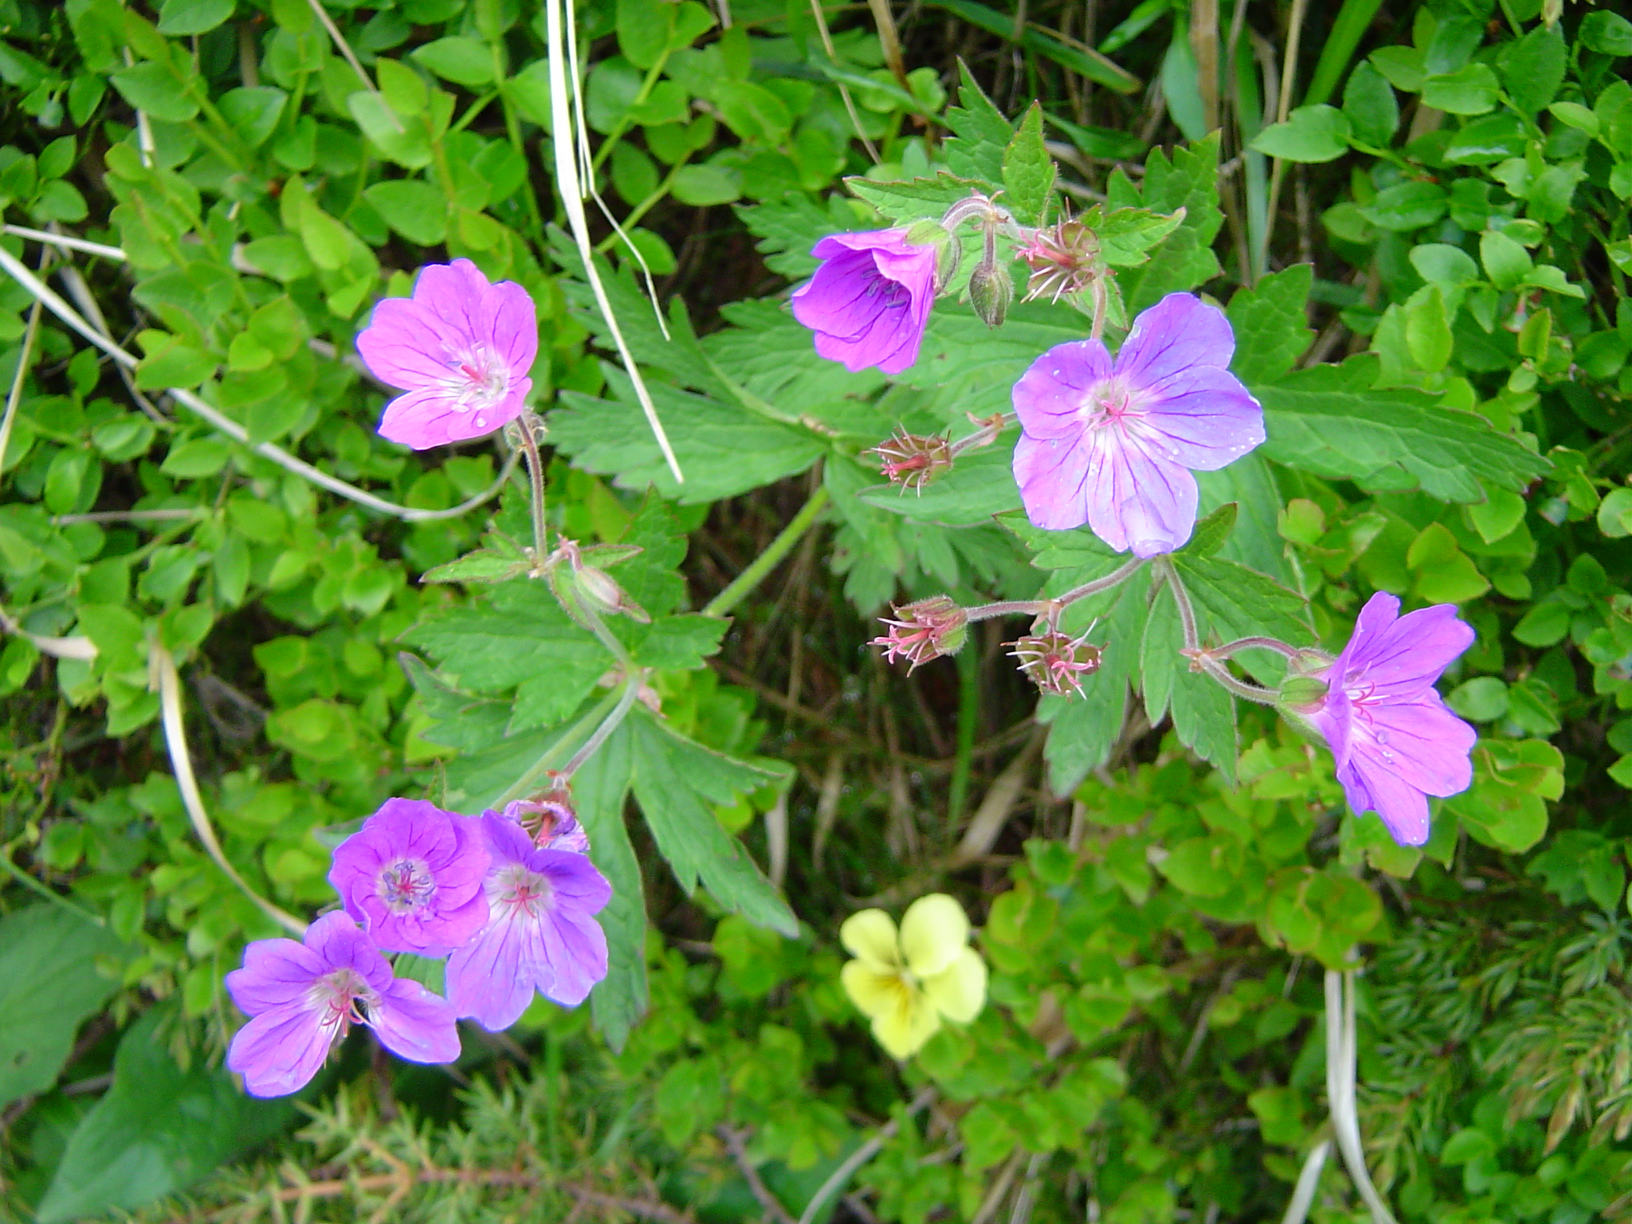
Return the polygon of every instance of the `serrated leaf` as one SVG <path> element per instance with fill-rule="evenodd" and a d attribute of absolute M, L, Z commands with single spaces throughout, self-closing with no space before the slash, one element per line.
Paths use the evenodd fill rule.
<path fill-rule="evenodd" d="M 1040 103 L 1034 101 L 1023 118 L 1020 126 L 1006 148 L 1003 159 L 1003 180 L 1007 201 L 1017 220 L 1024 225 L 1043 225 L 1052 198 L 1056 168 L 1044 145 L 1042 126 L 1043 113 Z"/>
<path fill-rule="evenodd" d="M 799 927 L 791 910 L 748 855 L 746 848 L 722 828 L 710 805 L 733 802 L 737 797 L 786 776 L 778 770 L 723 755 L 662 727 L 637 710 L 628 720 L 633 757 L 633 790 L 654 837 L 684 893 L 692 893 L 700 882 L 724 909 L 741 914 L 752 923 L 795 938 Z"/>
<path fill-rule="evenodd" d="M 1013 127 L 979 87 L 964 63 L 959 61 L 958 104 L 947 108 L 944 120 L 954 136 L 943 144 L 942 154 L 953 174 L 990 183 L 1001 182 L 1003 153 L 1013 136 Z"/>
<path fill-rule="evenodd" d="M 507 581 L 526 572 L 529 563 L 524 560 L 483 549 L 425 571 L 420 578 L 421 583 L 494 583 Z"/>
<path fill-rule="evenodd" d="M 1234 786 L 1236 776 L 1237 738 L 1234 700 L 1216 681 L 1192 671 L 1180 651 L 1183 645 L 1182 626 L 1171 591 L 1160 589 L 1152 603 L 1141 644 L 1140 682 L 1149 718 L 1153 726 L 1170 713 L 1175 733 L 1181 742 L 1210 763 Z"/>
<path fill-rule="evenodd" d="M 1169 216 L 1183 210 L 1184 219 L 1143 265 L 1123 270 L 1116 279 L 1130 314 L 1136 314 L 1170 292 L 1189 291 L 1216 276 L 1220 266 L 1210 247 L 1224 221 L 1218 203 L 1219 136 L 1216 132 L 1196 144 L 1175 147 L 1170 158 L 1160 149 L 1153 149 L 1147 159 L 1145 177 L 1137 190 L 1120 170 L 1113 173 L 1107 194 L 1113 206 L 1140 207 Z"/>
<path fill-rule="evenodd" d="M 1307 306 L 1313 285 L 1313 266 L 1300 264 L 1263 277 L 1254 287 L 1240 289 L 1230 300 L 1226 312 L 1235 336 L 1236 351 L 1230 369 L 1250 386 L 1279 377 L 1289 371 L 1308 347 L 1313 334 L 1307 323 Z"/>
<path fill-rule="evenodd" d="M 910 224 L 923 219 L 940 217 L 951 205 L 976 193 L 989 194 L 992 189 L 986 182 L 957 177 L 944 172 L 932 177 L 893 182 L 878 182 L 857 176 L 846 177 L 845 185 L 855 195 L 869 204 L 893 224 Z"/>
<path fill-rule="evenodd" d="M 1101 257 L 1112 267 L 1136 267 L 1147 261 L 1150 251 L 1183 223 L 1186 213 L 1182 206 L 1172 214 L 1162 214 L 1140 208 L 1118 208 L 1107 211 L 1096 205 L 1080 218 L 1095 234 L 1100 244 Z"/>
<path fill-rule="evenodd" d="M 1375 387 L 1380 365 L 1375 354 L 1360 354 L 1339 365 L 1322 365 L 1251 386 L 1265 408 L 1267 440 L 1263 449 L 1268 458 L 1328 478 L 1365 481 L 1376 474 L 1386 474 L 1387 488 L 1417 487 L 1443 501 L 1467 503 L 1482 501 L 1481 479 L 1495 487 L 1517 490 L 1551 470 L 1551 463 L 1510 436 L 1494 431 L 1482 417 L 1441 407 L 1436 398 L 1417 390 Z"/>

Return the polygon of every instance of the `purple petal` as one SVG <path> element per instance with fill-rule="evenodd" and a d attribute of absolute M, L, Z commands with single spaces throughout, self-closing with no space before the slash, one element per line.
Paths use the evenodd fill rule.
<path fill-rule="evenodd" d="M 1083 411 L 1093 389 L 1111 376 L 1112 360 L 1104 345 L 1096 339 L 1057 345 L 1035 360 L 1013 387 L 1012 403 L 1025 434 L 1037 440 L 1074 437 L 1084 432 Z"/>
<path fill-rule="evenodd" d="M 1376 812 L 1397 842 L 1404 846 L 1420 846 L 1427 841 L 1430 829 L 1427 799 L 1421 791 L 1413 788 L 1391 771 L 1376 771 L 1361 765 L 1358 752 L 1346 768 L 1338 770 L 1337 775 L 1350 805 L 1357 815 Z"/>
<path fill-rule="evenodd" d="M 514 379 L 526 378 L 533 364 L 538 350 L 538 331 L 535 302 L 525 290 L 515 282 L 504 281 L 487 288 L 482 301 L 482 313 L 488 321 L 482 334 L 505 361 Z"/>
<path fill-rule="evenodd" d="M 534 850 L 527 865 L 546 876 L 552 889 L 563 906 L 589 914 L 597 913 L 610 901 L 612 893 L 610 884 L 587 856 L 568 850 Z"/>
<path fill-rule="evenodd" d="M 461 348 L 464 338 L 456 327 L 424 301 L 401 298 L 387 298 L 376 304 L 369 326 L 358 335 L 356 342 L 360 357 L 373 375 L 389 385 L 405 389 L 418 388 L 444 380 L 449 374 L 448 358 Z"/>
<path fill-rule="evenodd" d="M 413 290 L 413 299 L 426 303 L 439 315 L 450 323 L 460 337 L 467 342 L 482 335 L 482 298 L 490 283 L 471 260 L 462 258 L 445 265 L 433 264 L 422 267 Z"/>
<path fill-rule="evenodd" d="M 1375 704 L 1352 724 L 1352 761 L 1367 774 L 1392 773 L 1408 786 L 1430 795 L 1444 797 L 1460 793 L 1472 784 L 1471 754 L 1478 735 L 1474 728 L 1450 712 L 1432 690 L 1412 702 Z"/>
<path fill-rule="evenodd" d="M 816 352 L 855 371 L 874 365 L 887 373 L 898 373 L 916 362 L 933 297 L 936 251 L 932 246 L 906 243 L 902 229 L 831 236 L 818 243 L 813 252 L 824 261 L 810 280 L 791 295 L 794 317 L 814 331 Z"/>
<path fill-rule="evenodd" d="M 1224 312 L 1187 293 L 1171 293 L 1140 314 L 1116 357 L 1116 373 L 1127 378 L 1133 387 L 1148 388 L 1188 368 L 1200 365 L 1226 369 L 1234 353 L 1234 335 Z"/>
<path fill-rule="evenodd" d="M 529 836 L 517 821 L 512 820 L 487 810 L 481 818 L 481 827 L 493 867 L 514 863 L 526 864 L 535 849 Z"/>
<path fill-rule="evenodd" d="M 225 978 L 226 987 L 235 1004 L 248 1016 L 295 1004 L 305 999 L 314 981 L 328 971 L 328 967 L 316 952 L 291 939 L 278 938 L 253 942 L 245 948 L 243 967 L 228 973 Z"/>
<path fill-rule="evenodd" d="M 523 964 L 527 945 L 536 929 L 533 924 L 499 918 L 495 909 L 495 919 L 468 944 L 449 955 L 445 975 L 448 1000 L 458 1016 L 471 1018 L 490 1032 L 507 1029 L 521 1016 L 531 1001 L 535 986 L 530 964 Z"/>
<path fill-rule="evenodd" d="M 905 244 L 906 228 L 888 228 L 880 230 L 849 232 L 827 235 L 816 243 L 811 252 L 818 259 L 827 260 L 839 257 L 845 252 L 865 252 L 877 249 L 890 250 L 900 249 Z"/>
<path fill-rule="evenodd" d="M 377 430 L 386 439 L 420 450 L 487 435 L 518 417 L 523 410 L 532 386 L 530 379 L 513 380 L 504 398 L 490 407 L 480 410 L 462 409 L 458 397 L 440 386 L 422 387 L 392 400 L 387 406 Z"/>
<path fill-rule="evenodd" d="M 1187 469 L 1147 455 L 1135 440 L 1114 429 L 1096 431 L 1085 483 L 1088 497 L 1088 521 L 1095 534 L 1116 551 L 1130 550 L 1138 557 L 1149 557 L 1172 551 L 1188 541 L 1196 519 L 1198 489 L 1194 478 Z"/>
<path fill-rule="evenodd" d="M 1070 530 L 1088 522 L 1088 502 L 1085 487 L 1090 460 L 1088 446 L 1078 440 L 1066 438 L 1040 439 L 1025 432 L 1017 442 L 1013 458 L 1013 472 L 1029 519 L 1035 526 L 1047 530 Z"/>
<path fill-rule="evenodd" d="M 368 1020 L 387 1049 L 405 1060 L 421 1063 L 451 1063 L 459 1057 L 460 1050 L 455 1011 L 448 1001 L 426 989 L 421 983 L 398 978 L 381 994 L 379 1003 Z"/>
<path fill-rule="evenodd" d="M 597 922 L 582 911 L 564 907 L 546 919 L 548 937 L 544 943 L 552 980 L 548 987 L 541 985 L 539 990 L 553 1001 L 564 1006 L 578 1006 L 596 984 L 605 978 L 608 968 L 608 951 L 604 932 Z"/>
<path fill-rule="evenodd" d="M 385 990 L 392 980 L 392 970 L 372 941 L 345 912 L 335 911 L 320 917 L 308 929 L 304 938 L 306 946 L 318 955 L 324 963 L 324 972 L 345 968 L 353 969 L 376 993 Z"/>
<path fill-rule="evenodd" d="M 1447 666 L 1472 645 L 1475 635 L 1473 628 L 1458 618 L 1455 605 L 1443 604 L 1420 609 L 1396 620 L 1400 600 L 1384 591 L 1373 595 L 1359 615 L 1354 633 L 1332 673 L 1343 677 L 1345 683 L 1356 682 L 1371 686 L 1378 699 L 1406 698 L 1433 685 Z"/>
<path fill-rule="evenodd" d="M 289 1006 L 266 1011 L 250 1019 L 233 1037 L 228 1047 L 226 1067 L 245 1076 L 245 1090 L 256 1097 L 274 1097 L 290 1094 L 305 1086 L 322 1066 L 333 1043 L 336 1030 L 321 1027 L 319 1010 Z"/>
<path fill-rule="evenodd" d="M 1161 436 L 1152 444 L 1161 447 L 1164 456 L 1192 470 L 1210 471 L 1220 469 L 1265 441 L 1263 408 L 1228 370 L 1198 365 L 1168 378 L 1150 390 L 1160 397 L 1148 410 L 1147 425 Z"/>

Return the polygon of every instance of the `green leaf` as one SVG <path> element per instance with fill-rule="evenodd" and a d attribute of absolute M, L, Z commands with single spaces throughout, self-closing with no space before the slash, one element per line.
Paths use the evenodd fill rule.
<path fill-rule="evenodd" d="M 1533 268 L 1532 259 L 1525 247 L 1506 234 L 1498 231 L 1486 231 L 1480 237 L 1480 254 L 1486 273 L 1495 287 L 1502 290 L 1510 290 L 1525 282 Z"/>
<path fill-rule="evenodd" d="M 782 781 L 791 771 L 785 765 L 778 769 L 725 756 L 672 732 L 637 710 L 628 720 L 633 758 L 633 790 L 661 853 L 670 865 L 683 892 L 690 895 L 700 881 L 717 903 L 731 912 L 741 913 L 750 922 L 796 938 L 799 924 L 785 902 L 761 873 L 739 841 L 726 833 L 711 810 L 712 805 L 729 803 L 767 784 Z"/>
<path fill-rule="evenodd" d="M 478 693 L 515 693 L 511 730 L 548 726 L 568 716 L 593 689 L 596 681 L 611 663 L 605 647 L 568 618 L 542 582 L 512 582 L 495 587 L 489 595 L 428 617 L 402 637 L 407 644 L 424 650 L 445 667 L 449 677 L 463 689 Z"/>
<path fill-rule="evenodd" d="M 232 16 L 236 0 L 164 0 L 160 6 L 157 27 L 160 33 L 173 36 L 189 36 L 201 34 L 220 26 Z"/>
<path fill-rule="evenodd" d="M 1108 208 L 1142 206 L 1157 213 L 1171 215 L 1183 209 L 1184 220 L 1141 266 L 1124 270 L 1116 279 L 1131 315 L 1146 308 L 1168 293 L 1192 290 L 1218 274 L 1220 264 L 1210 248 L 1224 221 L 1218 204 L 1219 134 L 1215 132 L 1199 143 L 1173 148 L 1171 160 L 1161 149 L 1153 149 L 1147 159 L 1145 177 L 1137 190 L 1120 170 L 1113 171 L 1108 187 Z"/>
<path fill-rule="evenodd" d="M 42 904 L 21 909 L 0 918 L 0 1106 L 50 1088 L 71 1051 L 79 1024 L 98 1010 L 119 986 L 116 979 L 97 972 L 97 957 L 118 957 L 128 949 L 105 928 L 59 905 Z"/>
<path fill-rule="evenodd" d="M 1342 111 L 1350 121 L 1354 136 L 1366 144 L 1386 149 L 1392 142 L 1399 120 L 1398 104 L 1389 81 L 1368 61 L 1362 60 L 1354 69 L 1344 90 Z"/>
<path fill-rule="evenodd" d="M 258 148 L 271 136 L 282 116 L 288 97 L 284 90 L 269 86 L 232 89 L 221 95 L 217 104 L 222 115 L 249 148 Z"/>
<path fill-rule="evenodd" d="M 1483 676 L 1469 680 L 1450 692 L 1445 699 L 1447 705 L 1460 716 L 1475 722 L 1490 722 L 1506 716 L 1509 704 L 1507 685 L 1499 677 Z"/>
<path fill-rule="evenodd" d="M 943 214 L 952 204 L 988 187 L 986 183 L 957 177 L 943 172 L 934 177 L 883 183 L 856 176 L 847 177 L 844 182 L 851 192 L 871 205 L 890 222 L 907 224 Z"/>
<path fill-rule="evenodd" d="M 1539 25 L 1508 48 L 1501 65 L 1509 99 L 1518 110 L 1526 115 L 1534 115 L 1552 102 L 1565 76 L 1567 52 L 1561 23 Z"/>
<path fill-rule="evenodd" d="M 1287 373 L 1308 348 L 1313 333 L 1307 325 L 1307 309 L 1313 284 L 1313 267 L 1305 263 L 1263 277 L 1256 285 L 1237 291 L 1231 298 L 1226 312 L 1235 335 L 1236 351 L 1230 367 L 1249 387 Z"/>
<path fill-rule="evenodd" d="M 1329 478 L 1352 479 L 1389 488 L 1417 487 L 1443 501 L 1471 503 L 1483 500 L 1480 480 L 1496 487 L 1518 490 L 1551 469 L 1551 463 L 1510 436 L 1495 432 L 1482 417 L 1444 408 L 1433 395 L 1401 388 L 1376 388 L 1379 364 L 1373 354 L 1360 354 L 1342 363 L 1298 371 L 1251 388 L 1265 406 L 1268 439 L 1263 449 L 1268 458 Z"/>
<path fill-rule="evenodd" d="M 36 1216 L 40 1224 L 59 1224 L 98 1215 L 110 1209 L 130 1209 L 183 1189 L 231 1162 L 237 1155 L 284 1130 L 297 1117 L 293 1102 L 259 1100 L 245 1095 L 224 1068 L 210 1066 L 199 1051 L 194 1053 L 190 1071 L 176 1066 L 164 1028 L 176 1019 L 176 1008 L 161 1006 L 150 1009 L 123 1034 L 115 1060 L 112 1088 L 86 1114 L 72 1134 Z"/>
<path fill-rule="evenodd" d="M 1444 295 L 1439 285 L 1429 284 L 1412 296 L 1405 306 L 1405 335 L 1408 348 L 1418 368 L 1433 374 L 1443 370 L 1451 357 L 1453 341 Z"/>
<path fill-rule="evenodd" d="M 1033 102 L 1005 151 L 1003 159 L 1003 180 L 1008 204 L 1021 224 L 1039 225 L 1044 223 L 1053 192 L 1055 166 L 1044 145 L 1042 131 L 1042 109 L 1040 103 Z"/>
<path fill-rule="evenodd" d="M 951 471 L 918 492 L 907 492 L 903 487 L 879 483 L 861 493 L 862 502 L 916 521 L 947 526 L 969 526 L 990 521 L 996 515 L 1019 509 L 1020 499 L 1012 468 L 1013 436 L 1000 437 L 993 445 L 964 454 L 957 459 Z"/>
<path fill-rule="evenodd" d="M 1625 17 L 1606 8 L 1589 13 L 1582 18 L 1577 35 L 1580 42 L 1590 50 L 1617 57 L 1632 55 L 1632 22 Z"/>
<path fill-rule="evenodd" d="M 110 77 L 115 87 L 130 105 L 144 112 L 151 118 L 171 123 L 184 123 L 198 116 L 199 107 L 192 95 L 181 87 L 166 65 L 147 61 Z"/>
<path fill-rule="evenodd" d="M 452 36 L 436 40 L 416 48 L 412 53 L 413 58 L 441 78 L 466 87 L 490 86 L 496 79 L 496 61 L 493 49 L 478 40 L 462 36 Z"/>
<path fill-rule="evenodd" d="M 953 175 L 994 184 L 1002 180 L 1003 156 L 1013 136 L 1013 127 L 984 93 L 964 63 L 959 60 L 958 106 L 948 107 L 944 120 L 954 136 L 942 145 L 942 154 Z"/>
<path fill-rule="evenodd" d="M 671 194 L 677 202 L 695 207 L 705 207 L 732 202 L 743 196 L 741 171 L 720 165 L 695 164 L 682 167 L 671 177 Z"/>
<path fill-rule="evenodd" d="M 1214 680 L 1191 671 L 1188 660 L 1179 653 L 1184 643 L 1178 609 L 1171 592 L 1163 587 L 1151 607 L 1141 646 L 1141 684 L 1149 720 L 1154 727 L 1170 711 L 1177 738 L 1199 756 L 1213 764 L 1232 786 L 1236 776 L 1237 739 L 1234 699 Z"/>
<path fill-rule="evenodd" d="M 447 232 L 447 202 L 440 190 L 421 180 L 386 180 L 370 185 L 363 194 L 389 226 L 410 241 L 422 246 L 433 246 L 443 242 Z"/>
<path fill-rule="evenodd" d="M 1112 267 L 1136 267 L 1148 261 L 1150 251 L 1165 239 L 1184 222 L 1186 214 L 1182 208 L 1173 214 L 1163 215 L 1147 209 L 1121 208 L 1107 212 L 1097 203 L 1080 218 L 1099 240 L 1101 257 Z"/>
<path fill-rule="evenodd" d="M 1362 216 L 1381 228 L 1397 232 L 1410 232 L 1430 225 L 1445 215 L 1448 207 L 1448 198 L 1444 189 L 1434 183 L 1413 181 L 1397 184 L 1378 192 L 1371 202 L 1359 209 Z"/>
<path fill-rule="evenodd" d="M 1483 63 L 1466 64 L 1454 72 L 1430 76 L 1422 82 L 1422 98 L 1424 103 L 1453 114 L 1471 115 L 1487 113 L 1496 106 L 1500 91 L 1495 72 Z"/>
<path fill-rule="evenodd" d="M 791 130 L 794 117 L 783 100 L 764 86 L 748 81 L 725 80 L 718 83 L 711 99 L 719 109 L 720 117 L 732 131 L 744 140 L 774 146 L 782 144 Z"/>
<path fill-rule="evenodd" d="M 594 988 L 590 1000 L 596 1025 L 614 1051 L 621 1051 L 630 1030 L 648 1008 L 648 991 L 645 964 L 646 913 L 641 871 L 626 828 L 624 815 L 632 765 L 630 732 L 627 724 L 619 727 L 573 776 L 573 796 L 577 814 L 590 840 L 590 858 L 612 886 L 612 899 L 596 918 L 608 938 L 608 975 Z"/>
<path fill-rule="evenodd" d="M 1351 123 L 1347 115 L 1336 108 L 1324 105 L 1298 107 L 1291 112 L 1287 122 L 1268 126 L 1252 140 L 1249 147 L 1270 156 L 1296 162 L 1319 163 L 1330 161 L 1348 152 Z"/>

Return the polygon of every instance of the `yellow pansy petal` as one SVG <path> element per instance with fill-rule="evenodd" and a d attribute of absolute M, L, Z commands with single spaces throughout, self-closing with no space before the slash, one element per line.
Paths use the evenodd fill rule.
<path fill-rule="evenodd" d="M 853 960 L 846 963 L 841 972 L 841 982 L 849 998 L 863 1014 L 872 1019 L 900 1006 L 902 998 L 910 989 L 897 972 L 879 973 L 860 960 Z"/>
<path fill-rule="evenodd" d="M 885 973 L 900 966 L 896 926 L 888 914 L 879 909 L 867 909 L 851 915 L 840 927 L 840 942 L 850 953 L 876 971 Z"/>
<path fill-rule="evenodd" d="M 967 945 L 970 927 L 966 914 L 957 901 L 945 894 L 929 894 L 915 901 L 906 911 L 901 925 L 900 946 L 907 965 L 920 979 L 943 972 L 960 954 Z"/>
<path fill-rule="evenodd" d="M 896 1005 L 874 1017 L 872 1025 L 873 1034 L 883 1048 L 895 1059 L 905 1059 L 916 1053 L 941 1025 L 940 1015 L 917 990 L 903 990 Z"/>
<path fill-rule="evenodd" d="M 922 980 L 921 986 L 927 1000 L 946 1018 L 965 1024 L 974 1019 L 982 1009 L 986 998 L 987 970 L 982 959 L 973 948 L 965 947 L 949 967 L 940 973 Z"/>

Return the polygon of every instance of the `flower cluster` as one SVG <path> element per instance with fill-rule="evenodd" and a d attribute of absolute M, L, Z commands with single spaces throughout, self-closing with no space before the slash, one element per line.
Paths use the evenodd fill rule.
<path fill-rule="evenodd" d="M 335 850 L 329 877 L 344 908 L 316 919 L 299 943 L 287 938 L 250 943 L 242 967 L 226 976 L 227 989 L 249 1021 L 232 1039 L 226 1065 L 243 1075 L 248 1092 L 262 1097 L 289 1094 L 307 1083 L 354 1021 L 370 1026 L 387 1049 L 410 1062 L 451 1063 L 461 1052 L 455 1021 L 467 1017 L 493 1032 L 515 1023 L 536 992 L 562 1005 L 577 1006 L 607 971 L 607 945 L 595 915 L 610 901 L 611 887 L 587 857 L 588 841 L 560 790 L 539 801 L 521 801 L 471 819 L 420 801 L 391 798 Z M 385 952 L 446 959 L 446 999 L 414 981 L 396 977 Z"/>

